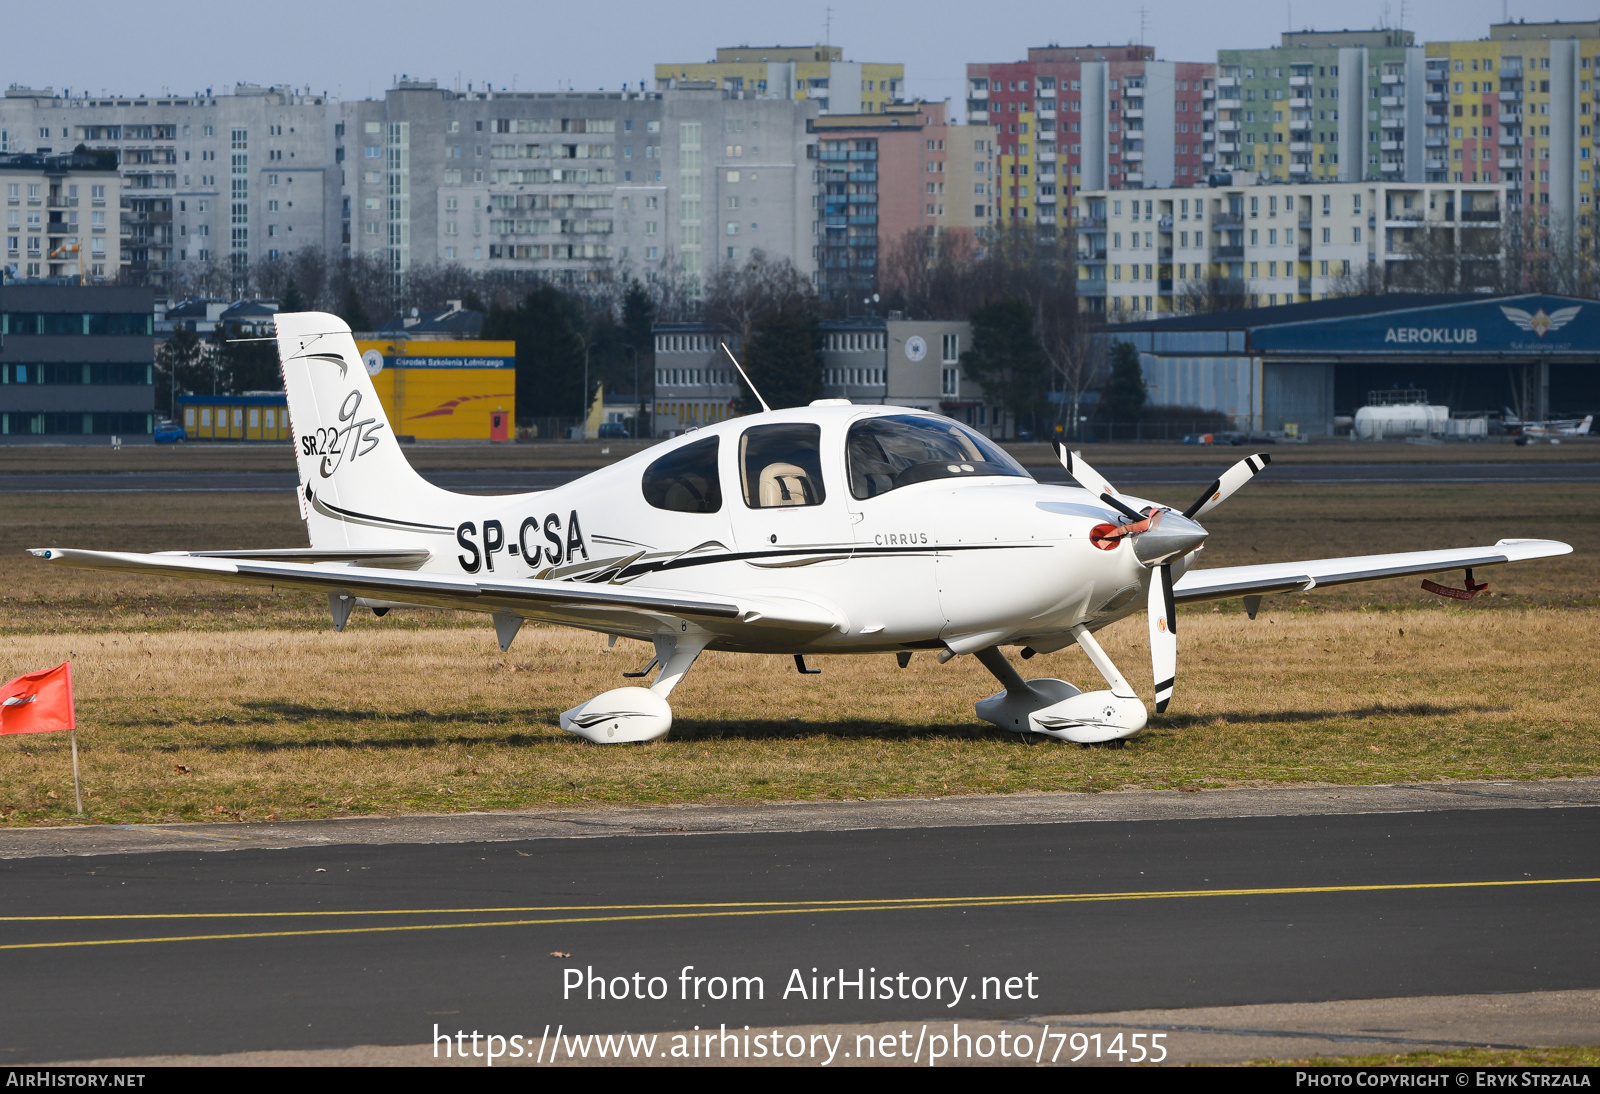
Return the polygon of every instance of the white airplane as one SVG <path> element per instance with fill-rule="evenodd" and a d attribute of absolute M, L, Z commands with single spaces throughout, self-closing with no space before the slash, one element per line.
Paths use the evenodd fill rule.
<path fill-rule="evenodd" d="M 1061 454 L 1078 487 L 1040 484 L 995 443 L 948 418 L 911 409 L 830 401 L 729 420 L 665 442 L 553 490 L 495 497 L 461 495 L 435 487 L 416 474 L 401 452 L 346 324 L 331 314 L 278 314 L 276 336 L 296 445 L 299 503 L 312 545 L 303 549 L 130 553 L 44 548 L 32 553 L 57 565 L 313 590 L 327 594 L 337 630 L 355 607 L 422 606 L 489 613 L 503 651 L 529 618 L 652 643 L 650 684 L 609 690 L 561 714 L 561 727 L 597 743 L 639 742 L 664 736 L 673 722 L 667 698 L 704 649 L 792 655 L 801 673 L 810 654 L 894 654 L 903 668 L 916 650 L 976 657 L 1004 687 L 976 705 L 978 716 L 1008 731 L 1118 747 L 1146 727 L 1146 706 L 1094 638 L 1095 631 L 1144 607 L 1148 611 L 1157 713 L 1174 694 L 1178 604 L 1242 597 L 1252 616 L 1266 594 L 1561 555 L 1572 548 L 1550 540 L 1513 539 L 1490 546 L 1194 570 L 1208 533 L 1197 521 L 1267 465 L 1265 454 L 1235 463 L 1183 512 L 1122 493 L 1076 456 Z M 1108 685 L 1087 693 L 1059 678 L 1024 680 L 1001 649 L 1020 646 L 1023 659 L 1077 643 Z"/>
<path fill-rule="evenodd" d="M 1520 435 L 1530 440 L 1549 440 L 1572 436 L 1585 436 L 1589 434 L 1593 423 L 1593 415 L 1589 414 L 1582 419 L 1570 419 L 1520 423 Z"/>

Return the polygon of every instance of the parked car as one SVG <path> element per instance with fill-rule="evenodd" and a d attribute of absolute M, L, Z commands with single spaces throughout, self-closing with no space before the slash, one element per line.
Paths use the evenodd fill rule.
<path fill-rule="evenodd" d="M 186 439 L 186 433 L 183 427 L 168 419 L 160 419 L 156 424 L 153 435 L 155 443 L 183 443 Z"/>
<path fill-rule="evenodd" d="M 599 425 L 597 435 L 599 439 L 625 439 L 629 437 L 628 425 L 624 422 L 606 422 Z"/>

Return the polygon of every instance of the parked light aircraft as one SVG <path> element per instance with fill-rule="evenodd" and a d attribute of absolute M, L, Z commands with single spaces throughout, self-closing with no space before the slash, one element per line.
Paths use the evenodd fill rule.
<path fill-rule="evenodd" d="M 1568 419 L 1518 423 L 1520 438 L 1530 441 L 1557 441 L 1563 437 L 1586 436 L 1590 434 L 1594 416 L 1590 414 L 1581 419 Z"/>
<path fill-rule="evenodd" d="M 299 503 L 311 544 L 299 549 L 126 553 L 48 547 L 32 552 L 51 564 L 313 590 L 327 594 L 337 630 L 355 607 L 423 606 L 488 613 L 504 651 L 528 618 L 651 643 L 653 683 L 610 690 L 562 713 L 561 727 L 600 744 L 661 738 L 673 723 L 668 697 L 704 649 L 792 655 L 803 672 L 807 654 L 895 653 L 902 668 L 916 651 L 975 656 L 1004 687 L 977 704 L 977 715 L 1008 731 L 1118 747 L 1147 726 L 1146 707 L 1093 634 L 1142 607 L 1147 611 L 1158 713 L 1174 695 L 1179 604 L 1243 597 L 1252 617 L 1264 595 L 1560 555 L 1571 547 L 1550 540 L 1510 539 L 1489 546 L 1206 569 L 1194 568 L 1208 534 L 1198 521 L 1268 464 L 1264 454 L 1240 460 L 1182 512 L 1123 493 L 1070 452 L 1061 459 L 1079 486 L 1041 485 L 995 443 L 952 420 L 923 411 L 831 401 L 733 419 L 669 440 L 553 490 L 495 497 L 455 494 L 428 484 L 405 461 L 346 324 L 330 314 L 278 314 L 276 335 L 296 446 Z M 1001 649 L 1020 646 L 1024 660 L 1077 643 L 1108 685 L 1090 692 L 1054 678 L 1024 680 Z"/>

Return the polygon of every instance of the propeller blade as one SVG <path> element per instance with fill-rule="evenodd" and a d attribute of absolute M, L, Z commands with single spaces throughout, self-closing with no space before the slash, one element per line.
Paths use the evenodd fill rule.
<path fill-rule="evenodd" d="M 1114 487 L 1077 454 L 1072 453 L 1060 441 L 1053 441 L 1059 459 L 1063 466 L 1078 485 L 1132 520 L 1139 521 L 1144 519 L 1145 514 L 1136 511 L 1120 500 Z"/>
<path fill-rule="evenodd" d="M 1199 517 L 1224 501 L 1268 465 L 1272 461 L 1269 454 L 1259 453 L 1247 457 L 1235 464 L 1226 471 L 1193 503 L 1183 512 L 1183 516 L 1192 519 Z"/>
<path fill-rule="evenodd" d="M 1163 713 L 1170 702 L 1175 682 L 1177 651 L 1176 622 L 1171 565 L 1161 565 L 1151 576 L 1147 609 L 1153 673 L 1155 684 L 1155 708 L 1157 713 Z"/>

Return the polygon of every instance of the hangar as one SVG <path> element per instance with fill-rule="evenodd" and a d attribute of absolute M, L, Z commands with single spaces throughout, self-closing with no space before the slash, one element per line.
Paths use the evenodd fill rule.
<path fill-rule="evenodd" d="M 1193 407 L 1229 414 L 1239 429 L 1278 431 L 1293 423 L 1302 435 L 1332 435 L 1335 416 L 1352 415 L 1372 390 L 1405 387 L 1425 388 L 1432 402 L 1448 405 L 1453 412 L 1496 412 L 1508 407 L 1525 420 L 1578 416 L 1600 407 L 1600 302 L 1545 294 L 1487 295 L 1393 295 L 1326 299 L 1307 303 L 1176 317 L 1110 328 L 1104 338 L 1131 343 L 1139 350 L 1151 405 Z"/>

